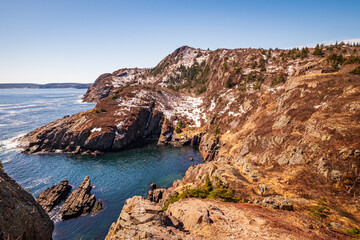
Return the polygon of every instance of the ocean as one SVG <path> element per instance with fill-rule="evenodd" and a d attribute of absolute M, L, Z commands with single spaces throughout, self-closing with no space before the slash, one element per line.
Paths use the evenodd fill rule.
<path fill-rule="evenodd" d="M 75 191 L 85 176 L 89 176 L 94 187 L 91 193 L 104 203 L 104 210 L 94 217 L 86 216 L 60 222 L 59 216 L 55 213 L 51 216 L 55 224 L 55 229 L 53 235 L 53 240 L 72 239 L 104 239 L 112 223 L 116 221 L 127 198 L 137 195 L 145 197 L 149 189 L 149 185 L 154 182 L 161 187 L 170 187 L 172 182 L 183 177 L 187 169 L 191 166 L 203 162 L 197 149 L 189 147 L 178 148 L 158 147 L 154 143 L 143 147 L 116 153 L 108 153 L 98 157 L 69 155 L 65 154 L 36 154 L 30 155 L 22 154 L 20 149 L 16 148 L 15 138 L 62 117 L 93 108 L 96 104 L 82 103 L 81 98 L 86 89 L 0 89 L 0 159 L 6 172 L 35 197 L 47 188 L 58 183 L 67 178 Z M 188 160 L 194 158 L 193 162 Z"/>

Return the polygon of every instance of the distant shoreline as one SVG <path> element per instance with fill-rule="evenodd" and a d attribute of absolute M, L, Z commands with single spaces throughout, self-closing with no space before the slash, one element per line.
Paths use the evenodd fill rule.
<path fill-rule="evenodd" d="M 53 83 L 43 84 L 25 83 L 0 83 L 0 89 L 16 89 L 20 88 L 25 89 L 37 89 L 56 88 L 73 88 L 80 89 L 87 88 L 93 84 L 91 83 Z"/>

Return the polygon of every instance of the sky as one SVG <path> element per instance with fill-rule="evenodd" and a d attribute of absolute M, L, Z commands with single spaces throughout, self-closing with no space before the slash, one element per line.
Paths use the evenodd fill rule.
<path fill-rule="evenodd" d="M 331 41 L 360 38 L 360 1 L 356 0 L 314 0 L 310 1 L 280 0 L 217 0 L 162 0 L 133 0 L 129 1 L 111 0 L 0 0 L 0 83 L 35 83 L 68 82 L 91 83 L 101 74 L 128 67 L 152 67 L 177 48 L 184 45 L 202 49 L 233 48 L 270 48 L 287 48 Z"/>

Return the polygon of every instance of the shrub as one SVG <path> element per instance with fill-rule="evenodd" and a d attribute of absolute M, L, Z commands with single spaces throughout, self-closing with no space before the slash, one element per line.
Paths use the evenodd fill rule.
<path fill-rule="evenodd" d="M 351 229 L 347 229 L 344 231 L 348 234 L 353 235 L 360 235 L 360 230 L 357 228 L 355 227 Z"/>
<path fill-rule="evenodd" d="M 350 71 L 349 73 L 353 75 L 360 75 L 360 64 L 359 66 Z"/>
<path fill-rule="evenodd" d="M 360 64 L 360 57 L 356 56 L 351 56 L 343 62 L 344 65 L 349 64 L 353 64 L 355 63 Z"/>
<path fill-rule="evenodd" d="M 181 121 L 180 120 L 175 130 L 176 133 L 181 133 L 183 128 L 184 128 L 187 126 Z"/>
<path fill-rule="evenodd" d="M 232 85 L 232 80 L 230 76 L 226 81 L 225 83 L 225 87 L 227 88 L 231 88 L 233 84 Z"/>
<path fill-rule="evenodd" d="M 327 201 L 326 197 L 324 197 L 320 199 L 317 204 L 310 208 L 310 215 L 314 217 L 316 219 L 321 221 L 329 215 L 330 215 L 330 210 L 327 206 Z"/>
<path fill-rule="evenodd" d="M 3 169 L 3 165 L 1 161 L 0 162 L 0 169 Z"/>
<path fill-rule="evenodd" d="M 286 81 L 286 79 L 285 74 L 281 73 L 278 75 L 278 76 L 273 79 L 271 83 L 271 87 L 273 87 L 281 83 L 285 83 Z"/>
<path fill-rule="evenodd" d="M 259 71 L 263 72 L 266 71 L 265 63 L 265 59 L 262 58 L 262 60 L 261 58 L 259 64 L 260 62 L 260 66 L 261 70 Z"/>
<path fill-rule="evenodd" d="M 95 111 L 93 112 L 98 113 L 102 113 L 107 111 L 103 108 L 97 108 L 93 110 Z"/>
<path fill-rule="evenodd" d="M 336 55 L 338 54 L 332 53 L 334 54 L 330 54 L 326 59 L 327 59 L 327 62 L 331 63 L 331 64 L 334 69 L 338 69 L 340 64 L 341 66 L 345 60 L 343 56 L 341 55 L 343 54 Z"/>
<path fill-rule="evenodd" d="M 253 63 L 251 68 L 254 69 L 256 68 L 258 63 L 256 62 L 258 61 L 254 61 L 254 63 Z"/>
<path fill-rule="evenodd" d="M 197 88 L 196 94 L 198 95 L 205 92 L 207 90 L 206 86 L 204 86 L 200 87 L 198 90 Z"/>
<path fill-rule="evenodd" d="M 214 134 L 215 138 L 220 132 L 220 129 L 218 125 L 217 125 L 214 130 Z"/>
<path fill-rule="evenodd" d="M 210 180 L 209 176 L 206 176 L 205 182 L 203 186 L 196 188 L 191 189 L 188 187 L 183 188 L 181 194 L 177 193 L 167 199 L 162 210 L 166 211 L 169 205 L 182 199 L 189 198 L 200 198 L 205 199 L 207 198 L 220 200 L 226 202 L 241 202 L 242 200 L 235 196 L 235 190 L 229 189 L 215 176 L 216 182 L 215 186 Z"/>
<path fill-rule="evenodd" d="M 317 44 L 314 50 L 313 55 L 316 56 L 324 56 L 324 54 L 322 49 L 323 48 L 318 45 L 320 44 Z"/>
<path fill-rule="evenodd" d="M 119 88 L 114 94 L 113 96 L 112 94 L 112 99 L 116 99 L 119 98 L 119 94 L 123 91 L 123 88 Z"/>

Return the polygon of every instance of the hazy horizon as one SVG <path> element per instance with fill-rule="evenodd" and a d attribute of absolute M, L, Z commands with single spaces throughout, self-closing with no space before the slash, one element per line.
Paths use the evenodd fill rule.
<path fill-rule="evenodd" d="M 360 6 L 359 1 L 303 1 L 299 2 L 287 1 L 207 1 L 192 1 L 188 0 L 180 2 L 162 1 L 99 1 L 54 2 L 37 0 L 33 1 L 0 1 L 0 29 L 2 36 L 0 42 L 0 83 L 91 83 L 102 73 L 115 71 L 120 68 L 133 67 L 154 67 L 158 62 L 177 48 L 184 45 L 204 49 L 231 48 L 277 48 L 290 48 L 296 46 L 308 46 L 318 43 L 325 43 L 359 38 L 360 28 L 358 24 L 360 16 L 357 12 Z"/>

